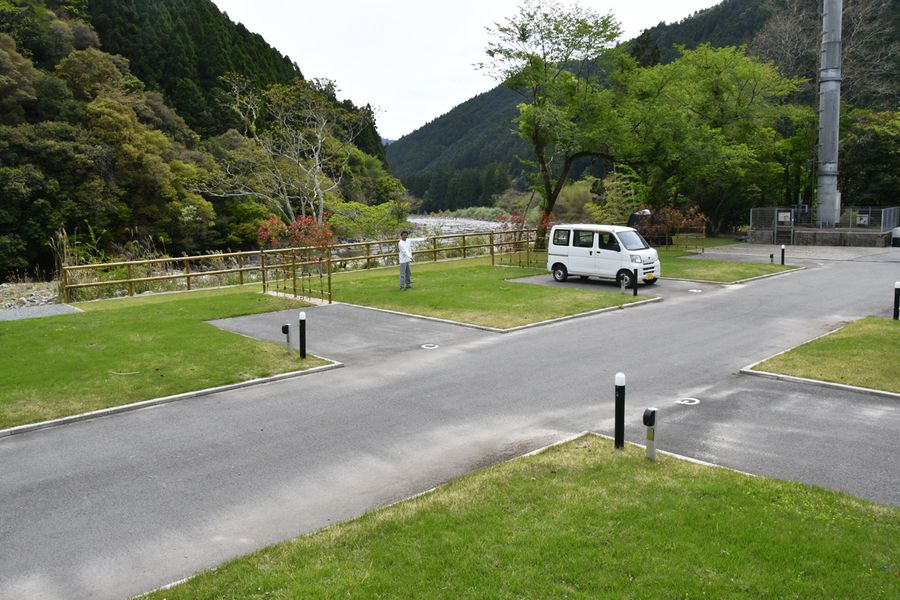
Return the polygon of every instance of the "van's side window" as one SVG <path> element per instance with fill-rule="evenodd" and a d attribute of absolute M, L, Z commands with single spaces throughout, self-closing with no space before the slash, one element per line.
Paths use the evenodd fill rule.
<path fill-rule="evenodd" d="M 593 241 L 594 231 L 575 230 L 575 234 L 573 244 L 576 247 L 593 248 Z"/>
<path fill-rule="evenodd" d="M 612 233 L 599 233 L 599 245 L 600 249 L 604 249 L 618 252 L 620 251 L 620 247 L 616 238 Z"/>
<path fill-rule="evenodd" d="M 569 245 L 569 240 L 570 230 L 566 229 L 558 229 L 554 231 L 553 242 L 554 245 L 567 246 Z"/>

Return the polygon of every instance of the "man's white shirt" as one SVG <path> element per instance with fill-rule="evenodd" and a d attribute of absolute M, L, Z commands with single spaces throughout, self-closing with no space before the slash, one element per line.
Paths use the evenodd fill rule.
<path fill-rule="evenodd" d="M 417 243 L 425 240 L 425 238 L 408 238 L 405 240 L 401 239 L 398 243 L 399 257 L 399 263 L 408 263 L 413 261 L 412 247 L 414 243 Z"/>

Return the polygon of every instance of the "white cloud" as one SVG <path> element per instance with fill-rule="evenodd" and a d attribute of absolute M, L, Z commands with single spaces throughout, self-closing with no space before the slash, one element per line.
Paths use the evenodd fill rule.
<path fill-rule="evenodd" d="M 488 38 L 486 27 L 514 15 L 519 4 L 518 0 L 459 0 L 432 4 L 425 0 L 343 0 L 320 1 L 298 0 L 212 0 L 234 21 L 263 36 L 267 42 L 297 63 L 306 78 L 325 77 L 337 81 L 340 98 L 348 98 L 358 105 L 370 104 L 376 111 L 379 132 L 386 138 L 395 139 L 414 130 L 466 100 L 495 86 L 496 82 L 472 66 L 483 59 Z M 678 21 L 701 9 L 717 4 L 721 0 L 633 0 L 621 3 L 601 0 L 583 0 L 580 4 L 601 13 L 611 12 L 622 25 L 626 40 L 659 23 Z"/>

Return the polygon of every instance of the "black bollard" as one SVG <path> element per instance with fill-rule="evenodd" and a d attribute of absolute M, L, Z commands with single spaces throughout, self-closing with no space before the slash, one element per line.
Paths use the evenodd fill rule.
<path fill-rule="evenodd" d="M 624 422 L 625 400 L 625 385 L 626 379 L 624 373 L 618 372 L 615 377 L 615 448 L 620 449 L 624 447 Z"/>
<path fill-rule="evenodd" d="M 638 269 L 633 269 L 633 295 L 636 296 L 638 295 Z"/>
<path fill-rule="evenodd" d="M 785 263 L 785 245 L 782 245 L 781 248 L 781 265 L 784 265 Z"/>
<path fill-rule="evenodd" d="M 772 253 L 770 253 L 770 263 L 773 264 L 774 264 L 774 254 Z"/>
<path fill-rule="evenodd" d="M 893 316 L 893 320 L 900 320 L 900 281 L 896 282 L 895 283 L 894 299 Z"/>
<path fill-rule="evenodd" d="M 299 337 L 298 344 L 301 360 L 306 358 L 306 312 L 299 312 Z"/>

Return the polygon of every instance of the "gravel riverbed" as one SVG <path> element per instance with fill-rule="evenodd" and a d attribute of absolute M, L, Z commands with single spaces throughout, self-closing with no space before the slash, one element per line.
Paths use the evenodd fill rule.
<path fill-rule="evenodd" d="M 0 310 L 5 310 L 47 305 L 58 303 L 58 282 L 9 282 L 0 284 Z"/>

